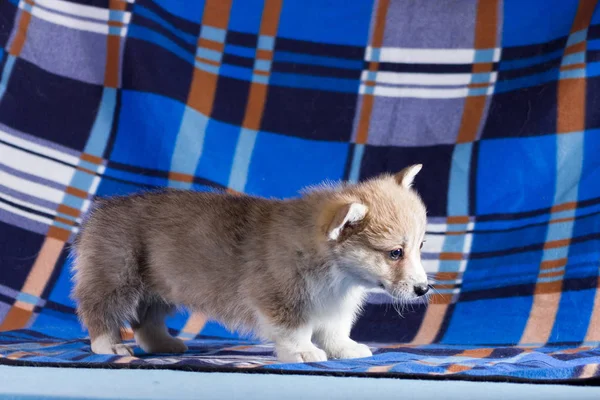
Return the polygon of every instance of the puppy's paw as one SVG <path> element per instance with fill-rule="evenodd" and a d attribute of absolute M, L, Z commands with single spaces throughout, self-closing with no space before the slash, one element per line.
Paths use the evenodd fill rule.
<path fill-rule="evenodd" d="M 337 348 L 333 351 L 331 351 L 330 357 L 337 359 L 347 359 L 362 358 L 371 357 L 372 353 L 369 347 L 363 344 L 352 341 L 345 344 Z"/>
<path fill-rule="evenodd" d="M 113 354 L 123 356 L 133 356 L 133 349 L 126 345 L 121 343 L 115 344 L 104 343 L 101 341 L 99 342 L 92 342 L 91 347 L 92 351 L 97 354 Z"/>
<path fill-rule="evenodd" d="M 315 362 L 320 362 L 327 361 L 327 356 L 325 352 L 315 346 L 313 348 L 303 349 L 293 349 L 281 348 L 277 350 L 277 357 L 279 361 L 287 363 Z"/>

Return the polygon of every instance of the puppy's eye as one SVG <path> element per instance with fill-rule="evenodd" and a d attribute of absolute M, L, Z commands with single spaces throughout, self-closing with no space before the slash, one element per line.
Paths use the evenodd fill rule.
<path fill-rule="evenodd" d="M 390 251 L 389 255 L 390 259 L 395 260 L 397 260 L 403 257 L 403 249 L 399 248 L 400 249 L 395 249 L 391 251 Z"/>

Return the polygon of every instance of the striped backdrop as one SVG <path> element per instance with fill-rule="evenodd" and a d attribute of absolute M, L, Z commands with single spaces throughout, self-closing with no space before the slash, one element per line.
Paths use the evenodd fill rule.
<path fill-rule="evenodd" d="M 93 198 L 168 186 L 197 190 L 221 190 L 284 198 L 296 196 L 300 188 L 327 179 L 356 181 L 415 163 L 425 164 L 415 183 L 429 209 L 428 235 L 423 254 L 425 268 L 436 280 L 436 293 L 429 307 L 411 307 L 398 316 L 385 296 L 372 296 L 352 336 L 373 345 L 377 353 L 371 360 L 301 367 L 308 372 L 327 370 L 542 379 L 572 379 L 600 377 L 600 296 L 598 275 L 600 264 L 600 7 L 597 0 L 126 0 L 0 0 L 0 332 L 0 362 L 21 361 L 195 365 L 299 369 L 273 365 L 269 347 L 255 346 L 200 314 L 177 314 L 168 321 L 173 334 L 189 340 L 198 358 L 122 359 L 92 355 L 70 298 L 69 244 Z"/>

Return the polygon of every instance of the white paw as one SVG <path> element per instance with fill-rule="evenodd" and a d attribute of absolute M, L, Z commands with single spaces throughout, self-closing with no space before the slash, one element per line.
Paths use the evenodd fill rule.
<path fill-rule="evenodd" d="M 327 361 L 327 356 L 325 352 L 315 346 L 311 348 L 303 349 L 297 349 L 277 348 L 277 357 L 279 361 L 288 363 L 309 362 L 320 362 Z"/>
<path fill-rule="evenodd" d="M 372 353 L 369 347 L 363 344 L 352 341 L 342 346 L 330 351 L 330 357 L 337 359 L 347 359 L 362 358 L 371 357 Z"/>
<path fill-rule="evenodd" d="M 133 350 L 128 346 L 122 343 L 118 344 L 111 344 L 101 341 L 96 341 L 91 343 L 91 347 L 92 351 L 97 354 L 112 354 L 124 356 L 133 356 Z"/>

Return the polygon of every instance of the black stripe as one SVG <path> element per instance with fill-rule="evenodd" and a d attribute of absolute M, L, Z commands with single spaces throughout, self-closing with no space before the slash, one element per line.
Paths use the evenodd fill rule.
<path fill-rule="evenodd" d="M 48 218 L 52 220 L 53 220 L 55 216 L 44 212 L 29 208 L 29 207 L 18 204 L 5 199 L 5 198 L 0 197 L 0 202 L 11 206 L 26 212 L 40 216 Z"/>
<path fill-rule="evenodd" d="M 135 174 L 148 176 L 167 179 L 169 175 L 169 171 L 160 170 L 152 169 L 125 164 L 113 161 L 108 161 L 107 168 L 110 168 L 127 172 L 135 173 Z M 193 177 L 193 183 L 222 189 L 226 189 L 226 186 L 210 180 L 200 177 Z"/>
<path fill-rule="evenodd" d="M 479 259 L 499 257 L 504 256 L 534 251 L 538 251 L 543 250 L 545 243 L 536 243 L 520 247 L 491 251 L 470 253 L 467 259 Z M 583 243 L 591 241 L 600 240 L 600 233 L 594 233 L 592 234 L 570 238 L 570 245 Z"/>
<path fill-rule="evenodd" d="M 247 47 L 252 48 L 256 48 L 258 41 L 258 36 L 255 34 L 244 33 L 228 30 L 226 36 L 226 43 L 234 45 Z"/>
<path fill-rule="evenodd" d="M 191 43 L 191 44 L 156 22 L 134 13 L 132 16 L 131 24 L 138 25 L 152 30 L 164 36 L 178 45 L 187 51 L 192 54 L 196 54 L 197 43 Z"/>
<path fill-rule="evenodd" d="M 197 37 L 200 32 L 200 24 L 192 22 L 174 15 L 168 12 L 158 5 L 151 0 L 137 0 L 135 4 L 134 4 L 132 16 L 135 15 L 135 9 L 142 6 L 150 10 L 156 14 L 162 19 L 167 22 L 174 27 L 177 27 L 178 29 Z"/>
<path fill-rule="evenodd" d="M 545 222 L 533 223 L 521 226 L 503 229 L 488 229 L 490 230 L 482 229 L 477 229 L 464 231 L 465 233 L 472 234 L 485 234 L 498 233 L 513 232 L 530 228 L 540 226 L 550 225 L 548 221 L 543 221 Z M 573 221 L 579 221 L 584 220 L 587 218 L 594 217 L 600 215 L 600 211 L 588 214 L 580 216 L 574 217 Z M 447 232 L 427 232 L 428 235 L 441 236 L 447 235 Z"/>
<path fill-rule="evenodd" d="M 108 159 L 113 149 L 115 143 L 119 125 L 119 121 L 121 112 L 122 98 L 122 90 L 117 90 L 116 99 L 115 109 L 113 113 L 113 119 L 111 127 L 110 132 L 103 155 L 103 159 Z"/>
<path fill-rule="evenodd" d="M 240 66 L 252 69 L 254 65 L 254 59 L 228 53 L 224 53 L 222 56 L 222 63 L 223 63 Z"/>
<path fill-rule="evenodd" d="M 562 55 L 561 55 L 551 60 L 545 61 L 545 62 L 526 67 L 517 69 L 506 70 L 498 72 L 498 81 L 504 81 L 524 77 L 530 75 L 541 73 L 549 70 L 556 69 L 557 79 L 559 74 L 558 69 L 561 64 L 562 59 Z"/>
<path fill-rule="evenodd" d="M 600 50 L 588 50 L 586 54 L 586 61 L 589 62 L 593 62 L 600 61 Z"/>
<path fill-rule="evenodd" d="M 587 39 L 589 40 L 600 39 L 600 24 L 596 25 L 593 25 L 588 28 Z"/>
<path fill-rule="evenodd" d="M 502 49 L 502 60 L 510 60 L 528 58 L 538 56 L 566 48 L 567 38 L 566 36 L 551 41 L 539 44 L 522 46 L 506 47 Z"/>
<path fill-rule="evenodd" d="M 13 305 L 16 299 L 13 298 L 0 293 L 0 303 L 1 303 L 9 305 Z"/>
<path fill-rule="evenodd" d="M 301 63 L 279 62 L 274 62 L 272 65 L 272 72 L 292 73 L 319 76 L 353 79 L 359 80 L 363 69 L 350 69 L 330 67 L 319 65 L 305 64 Z"/>
<path fill-rule="evenodd" d="M 473 64 L 428 64 L 406 63 L 398 63 L 380 62 L 378 71 L 401 72 L 430 73 L 472 73 Z M 496 63 L 493 70 L 497 70 L 497 64 Z"/>
<path fill-rule="evenodd" d="M 275 51 L 284 51 L 322 56 L 360 60 L 364 59 L 365 48 L 361 46 L 337 45 L 303 41 L 289 39 L 278 37 L 275 42 Z"/>
<path fill-rule="evenodd" d="M 504 220 L 510 220 L 521 219 L 531 217 L 540 216 L 546 214 L 550 214 L 552 208 L 548 207 L 524 212 L 509 213 L 503 214 L 487 214 L 476 217 L 478 221 L 485 222 L 489 221 Z M 576 208 L 579 209 L 595 205 L 600 204 L 600 196 L 599 198 L 595 198 L 581 201 L 577 202 Z"/>

